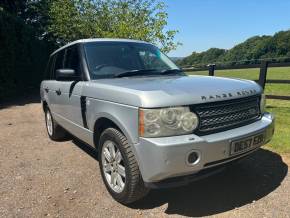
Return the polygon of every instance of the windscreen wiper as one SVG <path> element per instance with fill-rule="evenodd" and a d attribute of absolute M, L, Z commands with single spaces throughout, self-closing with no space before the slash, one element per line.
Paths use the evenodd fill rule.
<path fill-rule="evenodd" d="M 117 78 L 126 77 L 132 76 L 147 75 L 155 75 L 158 70 L 154 69 L 141 69 L 139 70 L 134 70 L 122 72 L 118 74 L 117 74 L 113 76 Z"/>
<path fill-rule="evenodd" d="M 164 75 L 173 74 L 177 74 L 184 73 L 182 70 L 178 69 L 170 69 L 166 70 L 161 71 L 161 73 L 160 74 Z"/>

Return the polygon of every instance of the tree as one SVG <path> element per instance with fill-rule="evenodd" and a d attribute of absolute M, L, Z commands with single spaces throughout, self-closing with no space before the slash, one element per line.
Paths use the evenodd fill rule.
<path fill-rule="evenodd" d="M 201 64 L 205 64 L 214 63 L 218 61 L 219 59 L 225 55 L 226 51 L 225 49 L 213 48 L 211 48 L 206 51 L 200 53 L 194 52 L 189 56 L 177 62 L 178 64 L 182 66 L 193 65 L 199 66 Z"/>
<path fill-rule="evenodd" d="M 14 17 L 16 17 L 20 19 L 26 24 L 30 26 L 30 28 L 34 28 L 35 36 L 39 38 L 39 39 L 43 39 L 47 41 L 52 41 L 53 43 L 54 39 L 49 34 L 47 30 L 48 26 L 49 17 L 48 16 L 49 8 L 52 1 L 53 0 L 0 0 L 0 12 L 3 11 L 9 14 Z"/>
<path fill-rule="evenodd" d="M 177 32 L 176 30 L 166 30 L 168 14 L 166 13 L 164 3 L 156 0 L 56 0 L 52 2 L 49 15 L 50 15 L 49 32 L 53 34 L 58 43 L 62 44 L 82 38 L 127 38 L 147 41 L 155 44 L 160 47 L 164 52 L 168 52 L 176 48 L 180 44 L 173 41 Z"/>
<path fill-rule="evenodd" d="M 290 55 L 290 30 L 286 31 L 281 31 L 277 33 L 272 36 L 255 36 L 248 39 L 244 42 L 239 44 L 228 50 L 213 48 L 206 51 L 200 53 L 194 52 L 189 56 L 182 59 L 176 62 L 181 66 L 203 66 L 207 64 L 212 63 L 224 64 L 226 65 L 259 63 L 261 59 L 274 59 L 281 62 L 289 61 Z"/>
<path fill-rule="evenodd" d="M 22 16 L 24 14 L 27 7 L 27 0 L 1 0 L 0 3 L 0 11 L 5 11 L 10 14 L 18 16 Z"/>
<path fill-rule="evenodd" d="M 37 35 L 40 39 L 44 39 L 48 41 L 54 42 L 54 38 L 50 35 L 47 29 L 48 29 L 49 15 L 49 8 L 52 1 L 53 0 L 27 0 L 27 9 L 25 15 L 25 23 L 29 25 L 36 31 Z"/>

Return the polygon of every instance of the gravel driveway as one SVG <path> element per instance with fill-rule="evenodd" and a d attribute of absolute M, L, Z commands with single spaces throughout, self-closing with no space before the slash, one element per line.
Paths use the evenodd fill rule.
<path fill-rule="evenodd" d="M 54 142 L 49 140 L 44 126 L 43 114 L 38 99 L 29 98 L 10 105 L 4 105 L 0 111 L 0 217 L 134 217 L 200 216 L 241 217 L 290 217 L 290 177 L 288 173 L 289 157 L 284 156 L 262 149 L 241 163 L 237 164 L 235 169 L 231 168 L 217 175 L 191 184 L 185 187 L 152 191 L 145 199 L 128 207 L 122 205 L 114 201 L 107 192 L 102 182 L 95 152 L 82 143 L 76 140 L 70 140 L 62 142 Z"/>

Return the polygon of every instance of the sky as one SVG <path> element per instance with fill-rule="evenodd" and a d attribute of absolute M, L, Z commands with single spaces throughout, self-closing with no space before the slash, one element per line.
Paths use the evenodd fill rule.
<path fill-rule="evenodd" d="M 168 18 L 168 24 L 167 29 L 180 30 L 175 39 L 184 45 L 178 47 L 177 50 L 170 52 L 168 56 L 177 57 L 182 57 L 190 55 L 194 51 L 201 52 L 213 47 L 228 49 L 244 41 L 248 38 L 257 35 L 272 35 L 278 31 L 290 29 L 290 0 L 163 0 L 167 6 Z"/>

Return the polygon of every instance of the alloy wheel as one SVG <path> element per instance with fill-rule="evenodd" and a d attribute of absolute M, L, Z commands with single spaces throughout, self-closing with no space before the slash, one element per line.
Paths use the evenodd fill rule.
<path fill-rule="evenodd" d="M 102 148 L 101 159 L 102 157 L 102 169 L 108 184 L 112 190 L 118 193 L 122 192 L 124 190 L 126 179 L 125 167 L 122 155 L 120 151 L 114 142 L 113 142 L 109 140 L 104 142 L 104 144 Z"/>

